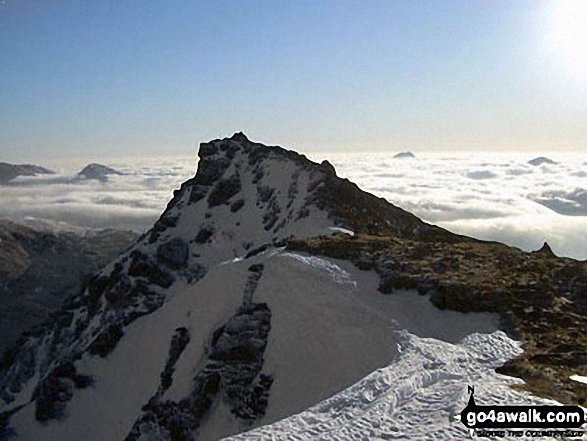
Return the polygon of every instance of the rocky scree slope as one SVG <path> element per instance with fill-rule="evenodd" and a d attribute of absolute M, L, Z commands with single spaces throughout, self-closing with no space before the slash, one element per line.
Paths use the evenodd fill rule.
<path fill-rule="evenodd" d="M 424 243 L 471 244 L 478 242 L 427 224 L 390 203 L 360 190 L 355 184 L 337 177 L 333 167 L 326 161 L 319 165 L 292 151 L 251 142 L 240 132 L 229 138 L 201 144 L 197 174 L 181 186 L 154 227 L 126 252 L 91 277 L 77 295 L 68 299 L 50 325 L 36 328 L 3 357 L 0 379 L 0 398 L 3 433 L 62 440 L 65 433 L 86 436 L 88 423 L 95 429 L 89 436 L 113 439 L 189 439 L 212 428 L 205 439 L 219 436 L 214 430 L 230 419 L 235 425 L 231 434 L 259 424 L 267 411 L 276 419 L 287 415 L 271 410 L 270 390 L 285 378 L 274 378 L 264 367 L 271 342 L 274 314 L 267 301 L 256 300 L 257 285 L 265 280 L 263 258 L 292 238 L 303 239 L 332 234 L 332 226 L 347 229 L 359 235 L 375 235 Z M 363 363 L 360 370 L 329 385 L 322 393 L 340 390 L 383 364 L 382 360 Z M 296 404 L 305 405 L 311 390 Z M 280 314 L 284 320 L 295 321 L 297 317 Z M 280 263 L 288 275 L 294 270 Z M 315 396 L 313 403 L 328 396 Z M 391 347 L 391 339 L 380 344 Z"/>

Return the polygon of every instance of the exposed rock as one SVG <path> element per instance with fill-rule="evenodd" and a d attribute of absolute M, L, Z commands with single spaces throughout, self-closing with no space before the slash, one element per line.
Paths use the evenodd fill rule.
<path fill-rule="evenodd" d="M 239 199 L 231 204 L 230 210 L 234 213 L 239 211 L 244 205 L 245 203 L 244 199 Z"/>
<path fill-rule="evenodd" d="M 175 238 L 167 242 L 160 244 L 157 249 L 157 261 L 174 269 L 186 268 L 188 263 L 189 253 L 189 244 L 180 238 Z"/>
<path fill-rule="evenodd" d="M 84 388 L 93 384 L 93 379 L 88 376 L 78 374 L 73 363 L 66 363 L 54 369 L 40 384 L 35 392 L 36 397 L 35 404 L 35 416 L 37 421 L 44 422 L 53 419 L 61 419 L 64 415 L 66 404 L 72 398 L 74 388 Z"/>
<path fill-rule="evenodd" d="M 332 178 L 337 177 L 336 172 L 334 167 L 329 161 L 325 160 L 320 164 L 320 166 L 324 172 L 327 178 Z"/>
<path fill-rule="evenodd" d="M 150 232 L 149 241 L 150 243 L 154 243 L 160 236 L 164 232 L 168 229 L 177 225 L 179 218 L 178 216 L 174 216 L 169 214 L 169 212 L 165 212 L 156 222 Z"/>
<path fill-rule="evenodd" d="M 270 230 L 275 225 L 278 220 L 281 213 L 281 208 L 279 204 L 275 198 L 273 198 L 269 201 L 268 208 L 263 217 L 263 224 L 265 230 Z"/>
<path fill-rule="evenodd" d="M 202 244 L 207 243 L 214 233 L 214 229 L 211 227 L 205 227 L 200 229 L 194 240 L 198 244 Z"/>
<path fill-rule="evenodd" d="M 207 186 L 215 184 L 222 176 L 225 170 L 229 167 L 231 163 L 230 159 L 225 157 L 216 159 L 216 160 L 206 157 L 208 156 L 212 156 L 205 153 L 209 150 L 215 150 L 215 146 L 209 145 L 211 146 L 200 146 L 200 161 L 198 164 L 198 170 L 196 175 L 193 179 L 193 183 L 198 185 Z"/>
<path fill-rule="evenodd" d="M 184 327 L 181 327 L 176 329 L 170 345 L 168 358 L 164 370 L 161 374 L 161 386 L 157 394 L 160 397 L 171 385 L 173 380 L 172 378 L 175 367 L 177 361 L 189 342 L 190 338 L 188 329 Z"/>
<path fill-rule="evenodd" d="M 112 324 L 101 334 L 97 336 L 97 337 L 89 347 L 89 353 L 96 355 L 98 355 L 103 358 L 109 355 L 113 351 L 117 344 L 124 334 L 123 330 L 122 325 L 118 324 Z"/>
<path fill-rule="evenodd" d="M 231 198 L 239 193 L 241 189 L 241 185 L 240 178 L 238 174 L 233 174 L 229 179 L 220 180 L 217 184 L 213 189 L 208 197 L 208 204 L 209 208 L 224 204 Z"/>
<path fill-rule="evenodd" d="M 547 242 L 544 242 L 543 246 L 538 250 L 534 252 L 542 255 L 545 257 L 556 257 L 556 256 L 550 247 Z"/>
<path fill-rule="evenodd" d="M 174 281 L 174 277 L 170 273 L 154 262 L 146 255 L 136 250 L 130 254 L 131 260 L 128 271 L 128 276 L 138 277 L 142 277 L 154 284 L 167 289 Z"/>
<path fill-rule="evenodd" d="M 258 205 L 266 203 L 271 199 L 274 193 L 274 189 L 270 187 L 266 186 L 258 186 L 257 189 L 257 203 Z"/>

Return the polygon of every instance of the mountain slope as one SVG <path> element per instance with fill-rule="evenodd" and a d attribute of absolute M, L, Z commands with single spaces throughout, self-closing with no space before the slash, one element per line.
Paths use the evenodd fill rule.
<path fill-rule="evenodd" d="M 43 228 L 35 228 L 9 221 L 0 221 L 0 352 L 2 352 L 19 337 L 20 332 L 47 319 L 50 312 L 60 307 L 64 299 L 78 293 L 84 281 L 84 277 L 89 276 L 135 242 L 138 235 L 128 231 L 103 230 L 74 233 L 70 232 L 53 232 Z"/>

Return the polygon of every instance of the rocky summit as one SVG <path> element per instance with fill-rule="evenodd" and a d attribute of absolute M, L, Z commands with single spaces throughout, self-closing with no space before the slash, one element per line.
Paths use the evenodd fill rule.
<path fill-rule="evenodd" d="M 586 392 L 567 378 L 585 367 L 587 300 L 587 271 L 584 263 L 556 257 L 547 246 L 535 254 L 454 234 L 432 225 L 341 178 L 329 162 L 316 163 L 295 152 L 250 141 L 243 133 L 201 144 L 197 173 L 177 190 L 157 223 L 130 248 L 90 277 L 78 293 L 68 298 L 51 323 L 36 328 L 4 355 L 0 379 L 1 429 L 4 436 L 17 439 L 210 440 L 241 433 L 296 415 L 354 385 L 370 390 L 369 374 L 389 366 L 406 366 L 421 373 L 418 382 L 410 375 L 394 377 L 404 405 L 392 409 L 394 413 L 410 408 L 409 402 L 430 403 L 427 410 L 447 427 L 446 436 L 468 434 L 463 425 L 450 423 L 466 396 L 466 384 L 453 384 L 442 402 L 424 395 L 436 385 L 446 392 L 451 370 L 428 376 L 440 366 L 458 366 L 462 381 L 479 380 L 477 365 L 492 353 L 506 354 L 490 362 L 492 392 L 489 398 L 499 403 L 515 398 L 538 403 L 543 401 L 527 392 L 510 395 L 510 384 L 492 370 L 500 364 L 502 372 L 525 379 L 524 388 L 541 396 L 573 403 Z M 363 421 L 350 432 L 341 429 L 341 438 L 390 436 L 387 426 Z M 524 353 L 510 337 L 523 341 Z M 341 411 L 348 404 L 335 401 Z M 320 426 L 310 434 L 320 436 Z"/>

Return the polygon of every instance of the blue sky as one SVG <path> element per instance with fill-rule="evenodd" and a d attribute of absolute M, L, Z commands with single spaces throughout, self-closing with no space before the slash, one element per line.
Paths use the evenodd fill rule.
<path fill-rule="evenodd" d="M 449 150 L 470 151 L 481 150 L 584 151 L 587 146 L 587 63 L 581 63 L 587 51 L 580 31 L 587 7 L 559 15 L 560 1 L 341 1 L 164 1 L 0 0 L 0 160 L 16 161 L 78 156 L 147 155 L 194 152 L 199 142 L 243 131 L 255 140 L 303 150 Z"/>

